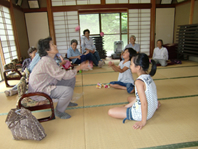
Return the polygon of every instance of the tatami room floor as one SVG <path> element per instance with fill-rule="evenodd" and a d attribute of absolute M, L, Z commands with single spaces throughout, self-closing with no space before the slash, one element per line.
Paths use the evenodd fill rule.
<path fill-rule="evenodd" d="M 110 108 L 117 106 L 122 106 L 127 103 L 126 100 L 129 95 L 126 91 L 109 88 L 96 89 L 96 85 L 98 82 L 103 83 L 107 83 L 118 79 L 118 72 L 113 72 L 112 69 L 107 66 L 108 60 L 103 68 L 95 68 L 91 71 L 87 71 L 77 74 L 76 81 L 75 93 L 83 93 L 83 96 L 77 101 L 78 105 L 77 107 L 69 108 L 66 111 L 72 116 L 69 120 L 64 120 L 57 118 L 51 121 L 42 123 L 46 133 L 47 137 L 41 141 L 32 141 L 28 140 L 18 141 L 13 140 L 11 132 L 5 123 L 6 116 L 10 109 L 15 108 L 17 99 L 17 95 L 10 97 L 6 97 L 3 91 L 7 89 L 3 81 L 0 84 L 0 147 L 2 149 L 81 149 L 121 149 L 152 148 L 158 149 L 165 148 L 169 149 L 176 148 L 198 148 L 198 63 L 189 61 L 183 61 L 183 64 L 174 65 L 165 67 L 158 67 L 156 75 L 153 78 L 156 84 L 158 93 L 158 98 L 161 102 L 161 106 L 150 120 L 148 120 L 146 126 L 141 130 L 134 130 L 132 127 L 135 121 L 127 121 L 124 125 L 121 119 L 116 119 L 109 117 L 107 113 Z M 47 109 L 43 111 L 33 113 L 37 118 L 51 114 Z M 119 63 L 119 61 L 114 59 L 115 63 Z M 134 75 L 134 79 L 136 79 L 138 75 Z"/>

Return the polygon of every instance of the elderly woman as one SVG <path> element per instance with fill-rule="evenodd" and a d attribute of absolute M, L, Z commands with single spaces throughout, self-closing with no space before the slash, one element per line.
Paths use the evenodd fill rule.
<path fill-rule="evenodd" d="M 163 41 L 160 39 L 158 40 L 157 41 L 157 46 L 154 50 L 153 55 L 153 60 L 155 60 L 156 64 L 161 64 L 161 66 L 166 66 L 167 64 L 167 62 L 166 62 L 168 59 L 168 52 L 166 48 L 161 45 L 163 45 Z"/>
<path fill-rule="evenodd" d="M 28 50 L 28 54 L 30 58 L 25 59 L 22 64 L 22 71 L 26 70 L 25 69 L 25 68 L 29 68 L 29 66 L 33 60 L 36 54 L 37 50 L 36 48 L 32 46 L 32 48 L 31 46 Z M 5 90 L 4 92 L 6 96 L 12 96 L 16 94 L 18 94 L 17 85 L 19 84 L 15 85 L 12 89 L 8 90 Z"/>
<path fill-rule="evenodd" d="M 128 48 L 133 48 L 138 54 L 140 51 L 140 45 L 135 43 L 136 39 L 137 38 L 133 35 L 131 35 L 130 38 L 130 44 L 128 44 L 125 48 L 125 49 Z"/>
<path fill-rule="evenodd" d="M 91 54 L 93 63 L 97 66 L 100 67 L 102 67 L 104 65 L 104 61 L 100 59 L 99 53 L 97 51 L 92 38 L 88 36 L 90 35 L 90 31 L 87 29 L 83 31 L 83 33 L 85 37 L 83 39 L 82 37 L 82 42 L 81 44 L 83 53 L 85 52 L 89 52 Z"/>
<path fill-rule="evenodd" d="M 62 119 L 67 119 L 71 117 L 69 114 L 65 113 L 65 111 L 67 107 L 72 99 L 73 92 L 75 84 L 75 77 L 77 73 L 78 70 L 83 69 L 87 69 L 89 65 L 83 63 L 75 69 L 74 70 L 64 71 L 66 70 L 60 68 L 56 63 L 54 59 L 55 56 L 58 52 L 56 45 L 54 45 L 51 37 L 48 38 L 39 40 L 38 43 L 38 52 L 41 58 L 40 60 L 35 66 L 31 74 L 29 79 L 29 83 L 28 92 L 43 92 L 47 94 L 53 99 L 58 99 L 57 107 L 56 108 L 55 112 L 56 116 Z"/>
<path fill-rule="evenodd" d="M 83 62 L 88 60 L 91 61 L 92 61 L 92 58 L 90 53 L 88 52 L 90 51 L 88 51 L 82 55 L 77 48 L 78 42 L 76 39 L 73 39 L 71 42 L 71 46 L 67 51 L 67 57 L 72 60 L 73 64 L 79 64 Z"/>

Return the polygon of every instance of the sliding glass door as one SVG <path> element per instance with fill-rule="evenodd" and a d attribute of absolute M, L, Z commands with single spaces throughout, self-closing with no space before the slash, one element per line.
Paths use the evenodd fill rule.
<path fill-rule="evenodd" d="M 90 36 L 100 35 L 100 32 L 104 32 L 104 48 L 107 52 L 107 56 L 110 56 L 113 52 L 114 54 L 114 42 L 122 40 L 124 44 L 123 45 L 124 48 L 128 43 L 128 37 L 127 30 L 128 32 L 127 17 L 127 13 L 123 13 L 117 12 L 119 13 L 106 13 L 88 14 L 80 14 L 79 16 L 81 31 L 80 31 L 82 36 L 83 34 L 83 30 L 85 29 L 89 29 L 90 31 Z"/>
<path fill-rule="evenodd" d="M 107 56 L 110 56 L 113 52 L 114 54 L 114 42 L 116 41 L 120 41 L 120 14 L 118 13 L 105 13 L 101 14 L 101 28 L 102 32 L 106 33 L 105 34 L 104 39 L 104 48 L 107 52 Z"/>

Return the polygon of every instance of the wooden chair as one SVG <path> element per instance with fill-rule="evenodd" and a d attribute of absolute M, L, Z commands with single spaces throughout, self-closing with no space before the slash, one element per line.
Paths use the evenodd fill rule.
<path fill-rule="evenodd" d="M 31 110 L 29 111 L 34 111 L 47 109 L 51 109 L 51 114 L 50 116 L 38 119 L 39 122 L 44 122 L 49 121 L 55 119 L 54 108 L 53 103 L 53 99 L 52 101 L 51 97 L 46 94 L 41 92 L 27 93 L 26 92 L 27 88 L 27 84 L 24 76 L 20 79 L 20 83 L 17 86 L 19 99 L 16 106 L 20 109 L 21 107 Z M 38 97 L 40 100 L 41 98 L 45 100 L 39 101 L 37 101 Z"/>
<path fill-rule="evenodd" d="M 20 80 L 23 75 L 23 73 L 19 71 L 16 67 L 15 63 L 11 62 L 11 63 L 4 65 L 4 71 L 3 73 L 5 81 L 6 87 L 12 87 L 15 85 L 11 85 L 7 82 L 10 80 Z"/>

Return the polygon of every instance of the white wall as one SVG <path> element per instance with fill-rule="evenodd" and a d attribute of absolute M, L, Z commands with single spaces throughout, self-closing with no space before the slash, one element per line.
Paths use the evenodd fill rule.
<path fill-rule="evenodd" d="M 156 32 L 155 41 L 159 40 L 157 39 L 162 39 L 164 43 L 164 44 L 169 43 L 173 43 L 174 33 L 174 22 L 175 12 L 175 8 L 157 8 L 156 11 Z M 155 44 L 156 46 L 156 41 Z"/>
<path fill-rule="evenodd" d="M 38 13 L 25 13 L 25 17 L 27 26 L 27 30 L 28 34 L 29 44 L 30 46 L 34 46 L 37 47 L 37 43 L 39 39 L 41 39 L 45 38 L 49 36 L 49 28 L 48 21 L 47 12 L 38 12 L 40 13 L 36 12 Z"/>

